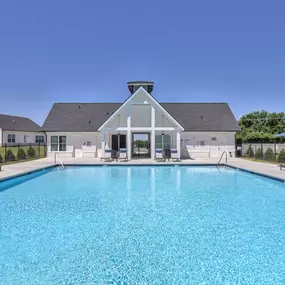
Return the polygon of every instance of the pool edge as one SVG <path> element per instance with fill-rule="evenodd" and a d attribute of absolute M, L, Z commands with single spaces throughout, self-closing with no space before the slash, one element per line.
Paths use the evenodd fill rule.
<path fill-rule="evenodd" d="M 55 165 L 52 165 L 41 167 L 37 169 L 31 170 L 21 173 L 20 173 L 6 177 L 2 178 L 0 178 L 0 183 L 3 182 L 13 179 L 17 178 L 31 174 L 45 170 L 57 167 L 60 165 L 56 164 L 53 164 Z"/>
<path fill-rule="evenodd" d="M 266 174 L 259 172 L 251 170 L 246 169 L 241 167 L 234 166 L 229 164 L 224 164 L 222 165 L 233 169 L 234 169 L 242 171 L 256 175 L 270 179 L 275 180 L 280 182 L 285 183 L 285 179 L 277 177 L 272 175 Z"/>
<path fill-rule="evenodd" d="M 137 166 L 144 167 L 150 167 L 157 166 L 155 167 L 168 166 L 172 166 L 182 167 L 186 166 L 191 167 L 195 167 L 199 166 L 203 167 L 218 167 L 217 164 L 209 163 L 186 164 L 176 163 L 169 163 L 165 164 L 161 163 L 157 164 L 141 164 L 137 163 L 129 164 L 123 164 L 119 163 L 109 164 L 100 163 L 92 164 L 76 164 L 68 163 L 64 166 L 71 167 L 107 167 L 114 167 L 112 166 L 121 167 Z M 255 171 L 246 169 L 241 167 L 234 166 L 230 164 L 224 163 L 222 163 L 218 166 L 227 167 L 242 171 L 263 177 L 284 183 L 285 183 L 285 179 Z M 13 179 L 45 170 L 58 167 L 61 164 L 52 164 L 54 165 L 45 166 L 40 168 L 17 174 L 9 176 L 4 178 L 0 178 L 0 183 L 3 182 Z"/>

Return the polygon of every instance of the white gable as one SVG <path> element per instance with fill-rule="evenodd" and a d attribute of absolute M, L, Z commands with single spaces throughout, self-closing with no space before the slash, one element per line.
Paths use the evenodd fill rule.
<path fill-rule="evenodd" d="M 120 108 L 117 109 L 111 117 L 107 119 L 99 129 L 100 132 L 103 128 L 110 127 L 126 127 L 126 123 L 128 114 L 131 114 L 132 118 L 132 126 L 139 127 L 150 127 L 151 121 L 151 105 L 156 109 L 156 115 L 157 127 L 166 127 L 170 126 L 178 128 L 183 131 L 184 129 L 163 107 L 142 87 L 141 87 L 125 101 Z"/>

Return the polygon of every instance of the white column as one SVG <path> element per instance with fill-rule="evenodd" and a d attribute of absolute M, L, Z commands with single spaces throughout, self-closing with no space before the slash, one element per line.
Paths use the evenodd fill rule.
<path fill-rule="evenodd" d="M 127 156 L 129 161 L 131 158 L 132 149 L 132 145 L 131 140 L 132 142 L 131 133 L 131 106 L 128 107 L 127 125 Z"/>
<path fill-rule="evenodd" d="M 105 147 L 105 131 L 101 131 L 100 133 L 101 145 L 101 157 L 104 157 Z"/>
<path fill-rule="evenodd" d="M 177 132 L 176 145 L 178 156 L 179 157 L 181 157 L 181 144 L 180 140 L 181 140 L 180 132 L 178 130 Z"/>
<path fill-rule="evenodd" d="M 155 159 L 155 109 L 152 105 L 151 108 L 151 159 Z"/>

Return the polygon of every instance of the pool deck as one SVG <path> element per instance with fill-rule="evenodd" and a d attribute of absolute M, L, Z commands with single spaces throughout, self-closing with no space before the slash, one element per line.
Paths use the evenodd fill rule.
<path fill-rule="evenodd" d="M 218 159 L 214 158 L 188 159 L 183 160 L 180 162 L 174 162 L 170 161 L 162 162 L 157 162 L 150 159 L 137 159 L 126 162 L 119 162 L 115 161 L 109 162 L 102 162 L 97 158 L 65 158 L 61 161 L 66 165 L 100 165 L 104 164 L 109 165 L 171 165 L 175 164 L 184 165 L 217 165 Z M 231 167 L 242 169 L 255 173 L 279 179 L 285 181 L 285 171 L 281 171 L 278 165 L 256 162 L 243 159 L 239 158 L 229 158 L 227 165 Z M 23 174 L 29 173 L 33 171 L 56 165 L 53 159 L 47 158 L 25 162 L 18 163 L 7 165 L 2 166 L 2 171 L 0 171 L 0 180 L 14 177 Z M 59 164 L 59 159 L 56 163 Z M 224 161 L 220 162 L 224 164 Z"/>

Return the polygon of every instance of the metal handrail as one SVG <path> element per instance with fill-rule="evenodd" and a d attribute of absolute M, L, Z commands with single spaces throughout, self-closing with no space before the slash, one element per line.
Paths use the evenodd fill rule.
<path fill-rule="evenodd" d="M 227 162 L 227 151 L 224 151 L 221 156 L 218 162 L 217 167 L 219 165 L 222 159 L 224 154 L 226 154 L 226 164 Z"/>

